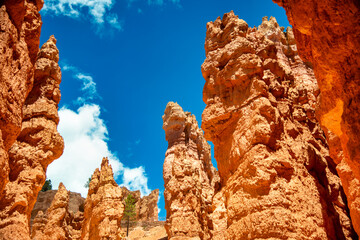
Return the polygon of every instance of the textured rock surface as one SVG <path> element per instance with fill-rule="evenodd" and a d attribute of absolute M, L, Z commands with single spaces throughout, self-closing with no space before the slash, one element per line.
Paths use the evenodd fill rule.
<path fill-rule="evenodd" d="M 159 189 L 156 189 L 151 192 L 148 196 L 145 196 L 141 198 L 141 195 L 139 190 L 135 191 L 131 191 L 129 190 L 125 187 L 121 187 L 122 193 L 122 201 L 125 206 L 125 201 L 128 195 L 131 194 L 134 198 L 136 202 L 135 203 L 136 221 L 158 221 L 158 208 L 157 204 L 159 196 Z"/>
<path fill-rule="evenodd" d="M 339 164 L 337 169 L 342 181 L 348 200 L 351 215 L 355 230 L 360 234 L 360 137 L 360 112 L 359 108 L 360 100 L 360 2 L 356 0 L 323 1 L 307 0 L 301 2 L 292 0 L 273 0 L 285 8 L 289 21 L 293 25 L 295 38 L 299 49 L 299 54 L 304 60 L 313 63 L 314 71 L 321 91 L 320 106 L 317 110 L 318 117 L 322 126 L 330 130 L 327 134 L 329 141 L 331 155 L 334 159 L 338 159 Z"/>
<path fill-rule="evenodd" d="M 163 172 L 165 187 L 164 195 L 165 197 L 165 206 L 167 213 L 167 220 L 165 226 L 169 239 L 201 239 L 210 239 L 208 226 L 212 224 L 209 215 L 211 208 L 211 204 L 215 189 L 218 187 L 219 179 L 216 171 L 211 162 L 210 147 L 204 138 L 202 130 L 199 128 L 195 117 L 188 112 L 184 112 L 177 103 L 169 102 L 166 107 L 163 117 L 163 125 L 168 143 L 168 149 L 166 153 Z"/>
<path fill-rule="evenodd" d="M 162 226 L 156 226 L 154 227 L 150 227 L 149 229 L 145 229 L 141 227 L 137 227 L 129 232 L 129 239 L 134 240 L 167 240 L 167 234 L 165 228 Z"/>
<path fill-rule="evenodd" d="M 57 63 L 59 59 L 55 38 L 52 36 L 42 47 L 38 54 L 34 67 L 34 81 L 33 86 L 23 105 L 22 116 L 21 130 L 8 152 L 9 160 L 9 174 L 1 176 L 8 176 L 8 182 L 2 192 L 0 202 L 0 234 L 5 239 L 29 239 L 29 223 L 31 212 L 36 200 L 37 195 L 45 181 L 45 175 L 47 167 L 51 162 L 61 156 L 64 147 L 62 138 L 57 131 L 57 125 L 59 121 L 57 110 L 60 99 L 60 93 L 59 86 L 61 79 L 61 75 L 60 68 Z M 19 83 L 27 80 L 18 79 Z"/>
<path fill-rule="evenodd" d="M 85 201 L 84 220 L 82 226 L 82 230 L 81 239 L 86 240 L 118 239 L 120 240 L 122 236 L 121 227 L 121 220 L 123 215 L 124 207 L 122 200 L 122 190 L 116 183 L 113 177 L 113 172 L 111 167 L 107 158 L 103 158 L 101 165 L 101 170 L 96 169 L 91 179 L 89 187 L 88 195 Z"/>
<path fill-rule="evenodd" d="M 74 214 L 75 212 L 69 211 L 70 193 L 61 182 L 56 192 L 55 190 L 55 196 L 53 196 L 52 201 L 50 207 L 46 211 L 46 215 L 42 210 L 38 210 L 37 214 L 33 222 L 33 225 L 31 231 L 31 238 L 34 240 L 47 240 L 60 239 L 75 240 L 80 239 L 81 233 L 81 224 L 83 220 L 83 213 L 78 211 Z"/>
<path fill-rule="evenodd" d="M 31 223 L 34 219 L 36 215 L 37 216 L 38 212 L 41 211 L 45 214 L 47 210 L 50 206 L 53 200 L 55 195 L 57 192 L 57 190 L 49 190 L 44 192 L 40 191 L 38 195 L 37 200 L 31 213 Z M 80 210 L 81 211 L 83 211 L 84 204 L 85 202 L 85 198 L 81 197 L 81 193 L 69 192 L 69 197 L 68 210 L 75 214 L 76 213 Z"/>
<path fill-rule="evenodd" d="M 40 29 L 42 24 L 40 15 L 38 12 L 42 6 L 42 1 L 1 1 L 0 6 L 0 25 L 1 29 L 0 36 L 0 47 L 1 51 L 0 58 L 0 149 L 0 175 L 2 176 L 0 180 L 0 191 L 2 191 L 9 180 L 9 175 L 10 169 L 9 162 L 8 151 L 15 141 L 21 129 L 22 119 L 22 111 L 26 98 L 32 87 L 34 70 L 33 66 L 35 61 L 39 46 Z"/>
<path fill-rule="evenodd" d="M 315 118 L 314 110 L 319 92 L 311 67 L 303 62 L 298 55 L 292 30 L 289 27 L 285 33 L 278 25 L 275 19 L 264 18 L 262 23 L 258 28 L 250 29 L 246 23 L 230 12 L 221 19 L 208 23 L 205 47 L 206 51 L 206 59 L 201 69 L 206 82 L 203 94 L 203 99 L 207 105 L 204 111 L 202 124 L 206 139 L 213 141 L 215 155 L 218 165 L 222 188 L 213 198 L 213 239 L 351 239 L 355 238 L 346 207 L 346 201 L 340 181 L 335 170 L 336 163 L 330 158 L 324 134 Z"/>

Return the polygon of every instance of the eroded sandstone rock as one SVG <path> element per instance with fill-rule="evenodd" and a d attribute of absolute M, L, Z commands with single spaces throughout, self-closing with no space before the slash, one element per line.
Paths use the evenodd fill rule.
<path fill-rule="evenodd" d="M 92 176 L 90 183 L 87 197 L 85 201 L 84 218 L 82 227 L 81 240 L 104 240 L 106 239 L 119 240 L 123 237 L 121 230 L 121 220 L 123 215 L 124 207 L 122 200 L 122 193 L 121 189 L 114 180 L 112 168 L 109 162 L 108 158 L 103 158 L 101 165 L 101 169 L 96 169 Z"/>
<path fill-rule="evenodd" d="M 311 62 L 314 67 L 314 71 L 321 93 L 319 100 L 320 105 L 316 112 L 322 126 L 329 130 L 325 132 L 329 141 L 331 156 L 338 161 L 337 170 L 341 179 L 348 199 L 350 211 L 355 230 L 360 234 L 360 137 L 360 112 L 359 108 L 360 100 L 360 2 L 356 0 L 324 1 L 306 0 L 301 2 L 292 0 L 272 0 L 285 8 L 290 23 L 294 29 L 294 33 L 300 55 L 304 61 Z"/>
<path fill-rule="evenodd" d="M 158 221 L 158 208 L 157 204 L 159 196 L 159 189 L 156 189 L 151 192 L 148 196 L 143 196 L 141 199 L 141 194 L 139 190 L 135 191 L 131 191 L 129 190 L 125 187 L 121 187 L 122 193 L 122 201 L 125 206 L 125 201 L 128 195 L 130 194 L 134 197 L 135 201 L 136 222 L 137 221 L 148 221 L 152 222 L 154 221 Z"/>
<path fill-rule="evenodd" d="M 47 210 L 50 206 L 57 192 L 57 190 L 50 190 L 43 192 L 41 191 L 38 193 L 37 200 L 31 213 L 31 217 L 30 226 L 32 226 L 32 223 L 35 217 L 37 216 L 38 212 L 43 211 L 41 212 L 46 213 Z M 80 193 L 71 192 L 70 190 L 69 195 L 68 211 L 74 213 L 75 215 L 78 211 L 83 212 L 84 208 L 85 198 L 81 197 Z"/>
<path fill-rule="evenodd" d="M 37 195 L 45 181 L 47 166 L 54 160 L 60 157 L 63 151 L 64 144 L 62 138 L 57 131 L 57 126 L 59 119 L 57 110 L 61 95 L 60 94 L 59 85 L 61 81 L 61 72 L 58 63 L 59 58 L 55 39 L 52 35 L 49 40 L 43 45 L 37 56 L 33 69 L 34 77 L 34 82 L 32 88 L 23 105 L 21 117 L 22 117 L 21 130 L 17 135 L 17 139 L 10 147 L 7 154 L 9 158 L 8 166 L 9 170 L 7 174 L 1 176 L 8 177 L 8 181 L 1 194 L 0 205 L 0 235 L 5 239 L 29 239 L 30 235 L 29 228 L 29 223 L 31 212 L 36 200 Z M 29 79 L 19 79 L 17 83 L 21 85 Z M 18 53 L 22 56 L 27 54 L 27 53 Z M 32 9 L 37 7 L 30 4 Z"/>
<path fill-rule="evenodd" d="M 210 232 L 211 220 L 210 216 L 212 199 L 215 191 L 219 186 L 219 178 L 216 171 L 211 162 L 210 147 L 203 136 L 203 132 L 199 127 L 194 115 L 188 112 L 184 112 L 177 103 L 169 102 L 166 107 L 163 117 L 163 125 L 168 143 L 168 149 L 166 152 L 163 173 L 165 185 L 165 206 L 167 213 L 167 218 L 165 226 L 169 239 L 211 239 Z"/>
<path fill-rule="evenodd" d="M 65 186 L 61 183 L 60 183 L 55 195 L 52 200 L 50 207 L 46 210 L 46 214 L 41 210 L 38 211 L 33 223 L 31 231 L 31 239 L 36 240 L 52 240 L 56 239 L 69 240 L 79 240 L 81 236 L 81 226 L 83 219 L 83 212 L 77 211 L 74 215 L 74 212 L 69 210 L 70 202 L 70 192 L 66 190 Z"/>
<path fill-rule="evenodd" d="M 0 5 L 0 47 L 1 51 L 0 58 L 0 145 L 0 175 L 2 176 L 0 180 L 0 192 L 2 191 L 9 180 L 9 175 L 10 169 L 8 151 L 15 141 L 20 133 L 22 121 L 22 111 L 27 96 L 31 90 L 34 79 L 34 65 L 39 46 L 39 39 L 42 22 L 39 12 L 43 3 L 41 0 L 35 1 L 11 1 L 2 1 Z"/>
<path fill-rule="evenodd" d="M 304 63 L 298 55 L 293 33 L 290 27 L 284 33 L 274 18 L 264 18 L 262 23 L 257 29 L 251 28 L 231 12 L 208 24 L 205 46 L 207 58 L 201 68 L 206 81 L 203 96 L 206 106 L 202 116 L 202 125 L 206 139 L 213 142 L 222 188 L 213 198 L 213 239 L 351 239 L 355 237 L 347 210 L 346 201 L 340 181 L 335 169 L 336 163 L 330 158 L 326 138 L 315 117 L 315 108 L 319 90 L 310 64 Z"/>

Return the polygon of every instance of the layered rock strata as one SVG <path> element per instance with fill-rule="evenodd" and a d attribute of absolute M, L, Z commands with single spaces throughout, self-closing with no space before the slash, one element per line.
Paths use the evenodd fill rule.
<path fill-rule="evenodd" d="M 348 199 L 351 216 L 356 231 L 360 235 L 360 196 L 359 192 L 360 186 L 360 112 L 359 108 L 360 100 L 360 2 L 356 0 L 324 1 L 306 0 L 301 2 L 292 0 L 273 0 L 285 9 L 290 23 L 293 27 L 295 39 L 302 59 L 312 63 L 318 84 L 321 91 L 320 106 L 317 110 L 318 118 L 322 126 L 330 132 L 326 131 L 329 142 L 331 156 L 338 162 L 337 170 L 341 179 Z"/>
<path fill-rule="evenodd" d="M 166 107 L 163 117 L 163 125 L 168 143 L 163 170 L 165 186 L 164 197 L 165 195 L 165 206 L 167 213 L 167 218 L 165 226 L 169 239 L 210 239 L 211 221 L 210 215 L 212 200 L 215 191 L 219 186 L 219 177 L 216 170 L 211 163 L 210 147 L 203 136 L 203 132 L 199 127 L 194 115 L 188 112 L 184 112 L 177 103 L 169 102 Z"/>
<path fill-rule="evenodd" d="M 122 193 L 122 201 L 125 206 L 125 201 L 128 195 L 130 194 L 134 197 L 135 201 L 136 222 L 137 221 L 150 221 L 148 222 L 158 221 L 158 208 L 157 204 L 159 196 L 159 189 L 156 189 L 151 192 L 148 196 L 145 196 L 141 198 L 141 194 L 139 190 L 135 191 L 131 191 L 129 190 L 125 187 L 121 187 Z"/>
<path fill-rule="evenodd" d="M 31 233 L 31 239 L 36 240 L 51 240 L 55 239 L 72 240 L 79 240 L 81 235 L 81 225 L 83 218 L 83 213 L 81 212 L 74 213 L 69 211 L 69 206 L 70 192 L 66 190 L 65 186 L 61 182 L 52 201 L 50 206 L 47 210 L 45 215 L 41 209 L 34 220 Z"/>
<path fill-rule="evenodd" d="M 90 183 L 87 197 L 85 201 L 84 218 L 82 226 L 81 240 L 95 240 L 110 239 L 119 240 L 122 238 L 121 223 L 122 215 L 123 217 L 124 206 L 122 202 L 122 190 L 116 183 L 113 177 L 113 173 L 112 168 L 107 158 L 103 158 L 101 165 L 101 169 L 96 169 L 92 176 Z"/>
<path fill-rule="evenodd" d="M 251 28 L 231 12 L 208 24 L 205 46 L 206 59 L 201 68 L 206 81 L 203 96 L 206 107 L 203 113 L 202 126 L 205 132 L 205 138 L 213 142 L 222 187 L 212 198 L 211 224 L 207 224 L 212 239 L 356 239 L 348 213 L 347 204 L 339 178 L 335 169 L 336 164 L 329 154 L 326 138 L 315 117 L 315 108 L 319 90 L 310 64 L 304 63 L 298 55 L 292 28 L 288 28 L 285 33 L 277 24 L 275 18 L 264 18 L 262 23 L 257 29 Z M 167 139 L 173 139 L 180 134 L 166 132 Z M 175 118 L 175 123 L 182 122 Z M 172 218 L 170 211 L 168 219 Z M 164 166 L 164 179 L 166 174 Z"/>
<path fill-rule="evenodd" d="M 1 194 L 0 205 L 0 235 L 4 239 L 29 239 L 30 234 L 29 229 L 29 222 L 32 209 L 36 201 L 37 195 L 44 183 L 46 178 L 46 170 L 48 165 L 54 160 L 60 157 L 63 151 L 64 144 L 62 138 L 57 131 L 57 127 L 59 119 L 57 110 L 61 95 L 60 94 L 59 85 L 61 81 L 61 72 L 58 63 L 59 57 L 55 39 L 52 35 L 49 40 L 44 44 L 37 55 L 36 61 L 33 68 L 34 75 L 34 80 L 32 88 L 23 105 L 21 118 L 22 116 L 21 130 L 17 135 L 16 141 L 12 144 L 7 153 L 9 159 L 8 164 L 9 170 L 8 174 L 2 176 L 9 179 Z M 17 79 L 19 85 L 28 79 Z M 27 54 L 19 53 L 22 56 Z M 18 63 L 20 67 L 22 63 Z"/>

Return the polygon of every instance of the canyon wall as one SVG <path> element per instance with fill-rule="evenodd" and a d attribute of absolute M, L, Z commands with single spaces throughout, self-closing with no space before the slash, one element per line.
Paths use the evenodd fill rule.
<path fill-rule="evenodd" d="M 167 218 L 165 226 L 169 239 L 211 239 L 209 226 L 211 226 L 211 215 L 210 217 L 212 199 L 215 191 L 219 186 L 219 177 L 216 170 L 211 163 L 210 147 L 203 136 L 203 132 L 199 127 L 194 115 L 188 112 L 184 112 L 180 106 L 176 103 L 171 102 L 167 104 L 163 118 L 163 125 L 168 143 L 168 150 L 166 151 L 163 172 L 165 187 L 164 195 L 165 199 L 165 208 L 167 212 Z"/>
<path fill-rule="evenodd" d="M 299 50 L 299 54 L 304 61 L 311 62 L 321 92 L 317 114 L 321 124 L 325 130 L 330 147 L 330 154 L 337 164 L 337 170 L 341 178 L 348 201 L 352 220 L 355 229 L 360 235 L 360 134 L 360 87 L 360 2 L 356 0 L 328 0 L 324 1 L 306 0 L 301 2 L 293 0 L 273 0 L 285 9 L 290 23 L 293 27 L 295 39 Z"/>
<path fill-rule="evenodd" d="M 58 64 L 59 57 L 55 38 L 51 37 L 42 47 L 39 52 L 39 41 L 41 25 L 41 19 L 38 12 L 43 5 L 43 1 L 3 1 L 0 10 L 0 23 L 2 31 L 0 33 L 0 43 L 2 51 L 0 62 L 0 113 L 1 117 L 0 126 L 0 166 L 1 172 L 0 189 L 1 193 L 0 206 L 0 239 L 30 239 L 29 223 L 31 212 L 36 200 L 37 195 L 45 181 L 45 174 L 48 165 L 62 154 L 63 148 L 63 140 L 57 131 L 57 125 L 59 121 L 57 110 L 61 95 L 60 94 L 59 85 L 61 81 L 61 73 Z"/>
<path fill-rule="evenodd" d="M 85 201 L 84 216 L 84 220 L 82 224 L 81 240 L 90 240 L 113 239 L 120 240 L 123 236 L 121 229 L 121 220 L 123 216 L 124 206 L 122 202 L 122 191 L 113 178 L 113 172 L 110 164 L 108 158 L 103 158 L 101 165 L 101 169 L 96 169 L 92 176 L 90 183 L 87 197 Z"/>

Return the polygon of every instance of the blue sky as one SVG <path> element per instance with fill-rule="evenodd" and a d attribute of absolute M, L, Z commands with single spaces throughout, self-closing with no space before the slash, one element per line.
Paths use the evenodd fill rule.
<path fill-rule="evenodd" d="M 117 182 L 134 190 L 139 189 L 145 194 L 154 189 L 159 188 L 161 192 L 159 217 L 165 220 L 166 213 L 164 208 L 162 167 L 167 146 L 162 125 L 162 116 L 167 102 L 172 101 L 178 102 L 184 110 L 192 112 L 201 125 L 201 114 L 205 106 L 202 100 L 202 92 L 204 81 L 201 72 L 201 65 L 205 58 L 204 43 L 206 32 L 206 23 L 232 10 L 251 26 L 258 26 L 263 16 L 275 16 L 280 26 L 289 26 L 284 10 L 270 0 L 256 1 L 224 0 L 220 1 L 202 0 L 45 0 L 45 6 L 41 12 L 43 21 L 41 37 L 41 45 L 52 35 L 55 35 L 60 53 L 60 63 L 62 74 L 59 130 L 65 139 L 65 150 L 63 156 L 50 165 L 47 173 L 55 188 L 61 180 L 69 190 L 80 192 L 85 196 L 86 190 L 83 185 L 96 167 L 100 166 L 102 156 L 108 156 L 111 160 Z"/>

